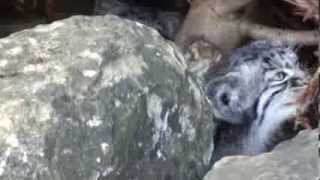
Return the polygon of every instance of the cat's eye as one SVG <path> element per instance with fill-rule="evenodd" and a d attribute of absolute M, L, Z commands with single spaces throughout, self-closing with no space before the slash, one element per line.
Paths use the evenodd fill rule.
<path fill-rule="evenodd" d="M 272 79 L 276 81 L 280 81 L 284 80 L 287 74 L 284 72 L 279 72 L 277 73 L 276 74 L 274 78 Z"/>

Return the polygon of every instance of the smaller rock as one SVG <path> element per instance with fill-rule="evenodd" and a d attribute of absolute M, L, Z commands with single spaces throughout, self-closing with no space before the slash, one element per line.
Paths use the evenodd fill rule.
<path fill-rule="evenodd" d="M 204 180 L 314 180 L 318 179 L 318 154 L 317 143 L 318 145 L 317 137 L 319 129 L 315 130 L 306 130 L 301 132 L 294 138 L 278 145 L 272 152 L 266 153 L 256 156 L 234 156 L 226 157 L 216 163 L 212 169 L 204 178 Z"/>

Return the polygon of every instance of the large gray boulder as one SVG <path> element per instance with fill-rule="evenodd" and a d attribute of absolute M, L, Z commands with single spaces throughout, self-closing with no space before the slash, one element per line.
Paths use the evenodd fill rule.
<path fill-rule="evenodd" d="M 188 72 L 186 62 L 173 44 L 163 39 L 156 31 L 141 24 L 111 16 L 84 17 L 78 16 L 20 32 L 0 40 L 0 179 L 9 180 L 134 180 L 193 180 L 200 179 L 209 167 L 209 161 L 213 150 L 212 137 L 214 127 L 212 115 L 203 92 L 192 75 Z"/>
<path fill-rule="evenodd" d="M 204 179 L 205 180 L 318 180 L 319 176 L 318 163 L 318 139 L 319 129 L 311 131 L 311 130 L 300 132 L 295 138 L 286 141 L 278 145 L 272 152 L 266 153 L 256 156 L 234 156 L 226 157 L 216 163 L 210 172 L 208 172 Z"/>

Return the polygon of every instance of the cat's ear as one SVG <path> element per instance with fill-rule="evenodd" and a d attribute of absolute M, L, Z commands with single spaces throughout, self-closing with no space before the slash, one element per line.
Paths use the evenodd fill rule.
<path fill-rule="evenodd" d="M 298 53 L 298 51 L 304 46 L 301 44 L 292 44 L 290 48 L 291 49 L 296 53 Z"/>
<path fill-rule="evenodd" d="M 226 75 L 215 79 L 208 83 L 206 88 L 206 92 L 211 104 L 215 117 L 220 120 L 228 122 L 234 124 L 238 124 L 242 123 L 242 117 L 244 113 L 245 109 L 242 105 L 244 105 L 240 101 L 246 102 L 246 100 L 241 100 L 241 98 L 249 96 L 243 96 L 240 79 L 236 76 L 232 75 Z"/>

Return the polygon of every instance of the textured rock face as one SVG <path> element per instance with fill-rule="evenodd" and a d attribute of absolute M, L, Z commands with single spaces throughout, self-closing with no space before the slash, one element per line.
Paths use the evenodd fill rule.
<path fill-rule="evenodd" d="M 0 41 L 0 179 L 21 180 L 102 180 L 130 179 L 145 180 L 155 179 L 164 180 L 190 180 L 201 179 L 209 165 L 209 161 L 213 150 L 212 133 L 214 126 L 208 104 L 199 86 L 187 70 L 184 60 L 171 43 L 167 42 L 155 31 L 143 25 L 111 16 L 89 18 L 79 16 L 56 22 L 50 25 L 42 26 L 16 33 Z"/>
<path fill-rule="evenodd" d="M 318 128 L 317 130 L 300 132 L 295 138 L 284 142 L 279 145 L 271 152 L 252 157 L 242 156 L 226 157 L 216 163 L 211 171 L 208 172 L 204 179 L 205 180 L 314 180 L 318 179 L 318 141 Z"/>

